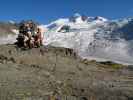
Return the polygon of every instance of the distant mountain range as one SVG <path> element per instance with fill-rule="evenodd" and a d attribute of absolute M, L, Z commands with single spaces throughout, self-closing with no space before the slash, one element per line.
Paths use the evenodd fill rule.
<path fill-rule="evenodd" d="M 47 25 L 40 25 L 40 27 L 44 32 L 44 45 L 50 45 L 58 47 L 62 47 L 74 49 L 81 57 L 89 59 L 104 60 L 109 60 L 127 64 L 133 64 L 133 18 L 127 18 L 115 20 L 109 20 L 105 18 L 98 16 L 94 17 L 90 17 L 78 14 L 75 14 L 75 15 L 69 18 L 61 18 L 55 21 L 54 21 Z M 16 23 L 9 21 L 11 22 L 5 23 L 0 22 L 0 34 L 13 33 L 17 33 L 17 24 L 14 24 Z M 1 44 L 6 43 L 11 43 L 15 41 L 16 35 L 9 37 L 5 39 L 5 38 L 1 40 Z"/>
<path fill-rule="evenodd" d="M 95 17 L 88 17 L 77 14 L 69 18 L 62 18 L 55 21 L 45 26 L 48 28 L 48 32 L 45 33 L 45 38 L 44 44 L 48 44 L 59 47 L 58 46 L 70 48 L 75 49 L 81 57 L 87 58 L 89 59 L 106 60 L 110 60 L 125 63 L 133 63 L 133 37 L 133 18 L 127 18 L 115 20 L 109 20 L 105 18 L 99 16 Z"/>

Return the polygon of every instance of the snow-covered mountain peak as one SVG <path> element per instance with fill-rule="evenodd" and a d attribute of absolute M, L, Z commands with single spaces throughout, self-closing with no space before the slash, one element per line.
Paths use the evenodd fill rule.
<path fill-rule="evenodd" d="M 9 20 L 9 23 L 13 24 L 17 23 L 15 21 L 11 20 Z"/>
<path fill-rule="evenodd" d="M 78 13 L 76 13 L 72 16 L 75 17 L 80 17 L 82 16 Z"/>
<path fill-rule="evenodd" d="M 93 19 L 96 20 L 102 21 L 105 22 L 109 20 L 103 17 L 97 16 Z"/>
<path fill-rule="evenodd" d="M 61 18 L 57 20 L 52 23 L 53 25 L 53 23 L 59 25 L 61 25 L 69 22 L 69 19 L 65 18 Z"/>
<path fill-rule="evenodd" d="M 75 23 L 79 23 L 77 24 L 82 23 L 83 23 L 87 22 L 88 18 L 87 16 L 81 15 L 78 13 L 75 14 L 69 18 L 69 21 Z"/>

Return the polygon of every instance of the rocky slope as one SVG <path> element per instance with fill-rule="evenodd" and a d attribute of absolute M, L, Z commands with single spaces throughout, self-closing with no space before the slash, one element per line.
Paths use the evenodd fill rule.
<path fill-rule="evenodd" d="M 133 66 L 126 66 L 109 62 L 100 62 L 84 60 L 79 57 L 75 54 L 73 50 L 69 49 L 52 47 L 50 46 L 25 50 L 18 48 L 14 45 L 1 45 L 0 48 L 0 100 L 133 100 Z"/>
<path fill-rule="evenodd" d="M 18 30 L 18 25 L 16 23 L 12 22 L 0 22 L 0 45 L 3 44 L 14 43 L 16 40 L 16 36 L 17 38 L 16 33 L 18 33 L 17 28 Z"/>
<path fill-rule="evenodd" d="M 7 22 L 0 22 L 0 36 L 3 36 L 11 34 L 15 34 L 16 33 L 12 30 L 17 29 L 17 25 L 15 23 Z"/>

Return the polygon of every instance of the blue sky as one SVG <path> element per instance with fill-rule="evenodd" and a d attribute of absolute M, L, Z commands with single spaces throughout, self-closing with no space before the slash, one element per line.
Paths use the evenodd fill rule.
<path fill-rule="evenodd" d="M 109 19 L 114 19 L 126 17 L 129 17 L 133 15 L 133 8 L 132 3 L 133 5 L 133 0 L 0 0 L 0 21 L 5 21 L 9 20 L 20 21 L 24 19 L 32 19 L 44 24 L 46 24 L 52 21 L 58 19 L 56 18 L 67 17 L 71 16 L 75 13 L 78 13 L 89 16 L 101 16 L 105 17 Z"/>

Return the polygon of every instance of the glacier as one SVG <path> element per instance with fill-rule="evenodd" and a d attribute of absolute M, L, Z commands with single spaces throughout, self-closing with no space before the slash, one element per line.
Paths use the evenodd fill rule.
<path fill-rule="evenodd" d="M 45 38 L 44 39 L 44 45 L 50 45 L 58 47 L 72 48 L 73 49 L 77 52 L 79 56 L 83 58 L 96 60 L 101 61 L 113 61 L 118 63 L 129 64 L 133 64 L 133 18 L 128 18 L 116 20 L 109 20 L 105 18 L 99 16 L 95 17 L 86 17 L 83 19 L 84 16 L 77 15 L 79 16 L 74 16 L 73 19 L 67 18 L 62 18 L 55 21 L 46 26 L 48 29 L 48 31 L 44 33 Z M 62 27 L 67 27 L 66 29 Z"/>

